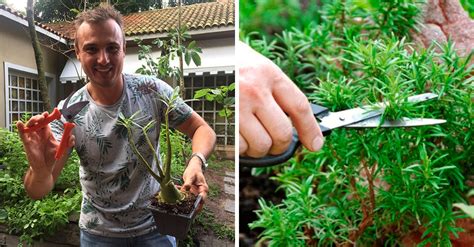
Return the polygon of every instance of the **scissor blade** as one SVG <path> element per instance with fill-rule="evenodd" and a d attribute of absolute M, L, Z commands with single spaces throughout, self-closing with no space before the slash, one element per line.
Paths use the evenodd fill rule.
<path fill-rule="evenodd" d="M 77 114 L 90 102 L 86 101 L 81 101 L 76 103 L 75 103 L 67 108 L 64 109 L 64 108 L 60 110 L 61 112 L 61 113 L 67 121 L 72 121 Z"/>
<path fill-rule="evenodd" d="M 324 116 L 319 119 L 321 120 L 320 124 L 330 129 L 334 129 L 336 128 L 353 124 L 375 117 L 382 115 L 387 104 L 388 103 L 382 102 L 373 105 L 369 105 L 360 107 L 337 112 L 329 112 Z M 425 93 L 408 97 L 406 101 L 414 103 L 430 100 L 439 96 L 433 93 Z"/>
<path fill-rule="evenodd" d="M 320 124 L 330 129 L 333 129 L 351 124 L 359 122 L 366 119 L 381 115 L 384 111 L 384 108 L 374 109 L 367 108 L 363 108 L 357 107 L 359 108 L 355 108 L 337 112 L 330 112 L 325 116 L 321 120 Z"/>
<path fill-rule="evenodd" d="M 408 97 L 408 102 L 412 102 L 413 103 L 425 101 L 439 97 L 437 96 L 439 95 L 432 93 L 426 93 L 422 94 L 411 96 Z"/>
<path fill-rule="evenodd" d="M 354 124 L 344 126 L 350 128 L 365 128 L 388 127 L 413 127 L 418 126 L 435 125 L 442 124 L 446 122 L 446 120 L 442 119 L 419 118 L 404 118 L 396 120 L 386 120 L 381 124 L 381 116 L 377 116 Z"/>

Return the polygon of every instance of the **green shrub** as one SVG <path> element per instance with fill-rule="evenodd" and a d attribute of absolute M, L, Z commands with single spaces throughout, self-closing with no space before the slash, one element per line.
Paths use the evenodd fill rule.
<path fill-rule="evenodd" d="M 373 102 L 386 101 L 391 103 L 382 116 L 388 120 L 403 117 L 446 118 L 447 124 L 409 128 L 377 129 L 337 129 L 328 137 L 322 150 L 318 152 L 301 151 L 299 156 L 274 169 L 286 197 L 278 206 L 260 199 L 259 219 L 251 224 L 251 228 L 263 229 L 261 239 L 273 246 L 315 245 L 324 246 L 350 244 L 370 246 L 380 242 L 388 246 L 400 245 L 400 240 L 414 229 L 423 229 L 423 244 L 430 243 L 435 246 L 450 246 L 449 236 L 460 231 L 455 225 L 455 220 L 466 215 L 452 208 L 454 203 L 465 202 L 465 176 L 472 175 L 474 121 L 472 68 L 468 65 L 471 57 L 462 58 L 455 53 L 453 43 L 437 44 L 427 49 L 418 47 L 410 42 L 408 31 L 414 29 L 421 9 L 417 1 L 321 1 L 315 20 L 307 21 L 299 27 L 281 26 L 281 32 L 259 35 L 251 32 L 259 28 L 242 30 L 243 40 L 278 64 L 307 95 L 309 99 L 333 110 L 342 110 Z M 407 103 L 406 97 L 426 92 L 438 93 L 439 99 L 415 105 Z M 255 14 L 261 6 L 258 1 L 255 6 Z M 263 169 L 254 172 L 267 172 Z"/>
<path fill-rule="evenodd" d="M 4 129 L 0 129 L 0 163 L 5 167 L 0 172 L 0 223 L 5 224 L 9 232 L 20 235 L 20 241 L 25 241 L 28 245 L 32 243 L 33 238 L 41 238 L 46 235 L 53 234 L 61 227 L 69 222 L 69 216 L 73 213 L 79 212 L 82 198 L 79 182 L 78 167 L 79 166 L 77 154 L 74 151 L 57 182 L 53 191 L 41 200 L 31 200 L 26 194 L 23 184 L 23 177 L 28 167 L 28 164 L 22 144 L 17 134 Z"/>

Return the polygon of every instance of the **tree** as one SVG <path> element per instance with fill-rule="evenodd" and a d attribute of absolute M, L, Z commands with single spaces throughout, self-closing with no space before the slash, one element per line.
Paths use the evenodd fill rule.
<path fill-rule="evenodd" d="M 77 0 L 63 0 L 59 1 L 53 0 L 39 0 L 35 7 L 36 11 L 41 18 L 43 22 L 72 21 L 76 15 L 86 9 L 94 8 L 100 4 L 102 0 L 75 1 Z M 110 3 L 120 12 L 125 15 L 131 13 L 153 9 L 162 7 L 162 0 L 111 0 Z"/>
<path fill-rule="evenodd" d="M 87 1 L 83 0 L 79 1 L 73 0 L 39 0 L 35 6 L 35 11 L 42 20 L 44 22 L 72 21 L 76 15 L 85 9 L 89 9 L 98 6 L 101 2 L 101 0 L 89 0 Z M 160 9 L 164 7 L 177 7 L 177 0 L 110 0 L 110 4 L 114 6 L 119 11 L 124 15 L 131 13 L 153 9 Z M 198 3 L 210 2 L 213 0 L 184 0 L 181 4 L 188 5 Z"/>
<path fill-rule="evenodd" d="M 42 53 L 36 31 L 35 27 L 34 18 L 34 5 L 33 0 L 27 0 L 27 14 L 28 28 L 32 44 L 34 50 L 35 58 L 36 63 L 38 72 L 38 83 L 39 83 L 45 109 L 49 110 L 53 109 L 51 107 L 48 91 L 48 87 L 46 79 L 45 74 L 43 59 Z"/>

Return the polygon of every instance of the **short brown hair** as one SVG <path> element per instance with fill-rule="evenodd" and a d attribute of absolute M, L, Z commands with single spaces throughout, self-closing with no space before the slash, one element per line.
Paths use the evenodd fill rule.
<path fill-rule="evenodd" d="M 75 46 L 78 47 L 77 35 L 77 31 L 81 24 L 85 22 L 92 23 L 99 23 L 107 21 L 107 20 L 112 19 L 118 24 L 122 32 L 123 40 L 123 44 L 125 47 L 125 36 L 123 28 L 123 21 L 121 13 L 119 12 L 113 7 L 107 4 L 101 4 L 101 5 L 93 9 L 85 11 L 79 14 L 76 18 L 74 22 L 76 31 L 75 38 Z"/>

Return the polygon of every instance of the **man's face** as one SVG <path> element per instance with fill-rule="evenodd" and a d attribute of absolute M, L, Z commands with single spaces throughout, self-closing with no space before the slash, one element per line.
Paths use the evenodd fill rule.
<path fill-rule="evenodd" d="M 77 38 L 76 55 L 81 63 L 83 69 L 93 84 L 102 87 L 112 87 L 122 80 L 121 76 L 125 54 L 125 46 L 123 43 L 123 34 L 118 24 L 114 20 L 110 19 L 106 21 L 98 23 L 89 23 L 85 22 L 80 25 L 77 31 L 76 40 Z"/>

